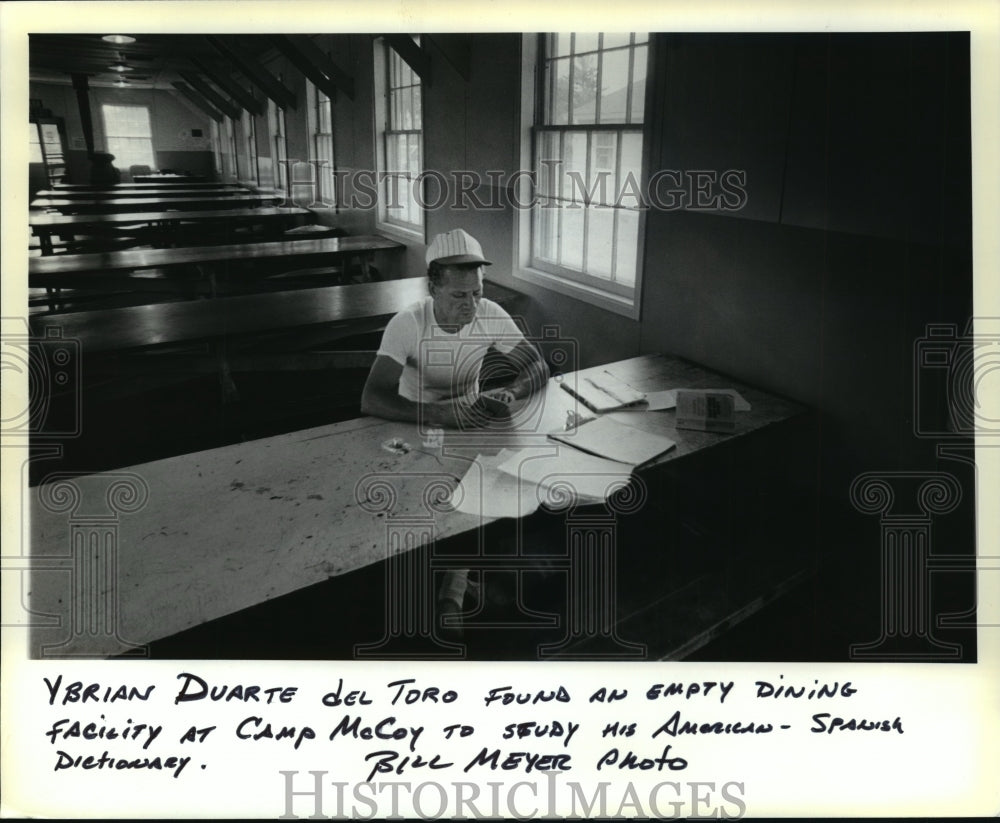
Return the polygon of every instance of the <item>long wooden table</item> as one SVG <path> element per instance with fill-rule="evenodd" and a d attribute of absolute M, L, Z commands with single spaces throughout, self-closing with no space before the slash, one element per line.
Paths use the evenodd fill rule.
<path fill-rule="evenodd" d="M 217 267 L 237 267 L 241 264 L 281 261 L 287 271 L 307 265 L 331 264 L 340 261 L 356 259 L 365 267 L 376 252 L 401 251 L 404 245 L 375 234 L 338 238 L 312 239 L 159 249 L 133 249 L 104 253 L 44 256 L 29 259 L 29 286 L 52 288 L 88 288 L 127 284 L 131 274 L 146 269 L 158 269 L 166 272 L 197 267 L 211 277 Z"/>
<path fill-rule="evenodd" d="M 142 645 L 375 563 L 410 564 L 386 597 L 400 614 L 410 615 L 428 593 L 418 582 L 431 577 L 426 563 L 489 567 L 489 555 L 441 559 L 432 548 L 450 538 L 477 533 L 496 519 L 486 514 L 458 512 L 446 501 L 478 454 L 493 454 L 506 447 L 559 453 L 544 433 L 563 430 L 566 414 L 577 406 L 553 377 L 525 422 L 492 433 L 447 431 L 438 446 L 421 446 L 424 436 L 415 424 L 362 418 L 93 475 L 54 479 L 30 491 L 32 575 L 30 605 L 36 614 L 59 617 L 59 626 L 34 629 L 31 646 L 34 655 L 112 655 L 142 651 Z M 676 429 L 674 412 L 619 412 L 613 416 L 633 426 L 670 437 L 677 445 L 641 471 L 643 476 L 765 431 L 802 413 L 802 407 L 670 356 L 645 356 L 602 367 L 644 389 L 708 386 L 737 388 L 753 407 L 740 415 L 732 435 Z M 566 621 L 567 641 L 554 647 L 553 655 L 572 652 L 598 630 L 617 620 L 604 557 L 594 558 L 567 545 L 552 547 L 564 569 L 593 588 L 594 600 L 576 604 L 587 619 Z M 721 608 L 726 614 L 695 604 L 674 647 L 690 646 L 690 635 L 718 630 L 737 608 L 733 601 Z M 648 576 L 656 576 L 660 555 L 671 550 L 668 544 L 621 548 L 645 553 Z M 378 640 L 383 627 L 355 626 L 358 642 Z M 387 451 L 382 445 L 395 437 L 412 445 L 404 454 Z"/>
<path fill-rule="evenodd" d="M 174 198 L 168 196 L 120 197 L 105 199 L 88 198 L 79 200 L 61 197 L 45 198 L 38 198 L 30 202 L 31 209 L 56 209 L 63 213 L 86 213 L 143 212 L 169 209 L 194 210 L 220 209 L 258 206 L 265 203 L 277 203 L 284 199 L 284 194 L 250 194 L 240 192 L 236 194 L 221 194 L 211 191 L 196 195 Z"/>
<path fill-rule="evenodd" d="M 36 192 L 36 198 L 74 200 L 72 201 L 121 199 L 158 197 L 165 198 L 182 198 L 203 197 L 209 195 L 216 197 L 230 197 L 242 194 L 274 194 L 274 192 L 252 192 L 248 189 L 232 188 L 209 189 L 192 187 L 179 187 L 174 186 L 146 189 L 121 189 L 113 188 L 80 190 L 44 189 Z"/>
<path fill-rule="evenodd" d="M 157 182 L 139 182 L 119 183 L 109 186 L 105 184 L 77 183 L 63 183 L 54 185 L 54 192 L 72 191 L 101 190 L 111 189 L 116 191 L 147 190 L 179 188 L 196 188 L 200 190 L 213 189 L 236 189 L 245 187 L 237 183 L 207 182 L 193 181 L 189 182 L 184 178 L 177 178 L 169 181 Z"/>
<path fill-rule="evenodd" d="M 194 211 L 165 211 L 84 215 L 70 215 L 39 213 L 30 215 L 29 225 L 33 234 L 38 237 L 43 256 L 53 254 L 52 237 L 56 235 L 63 237 L 99 232 L 105 229 L 126 226 L 137 226 L 129 235 L 168 237 L 171 229 L 184 222 L 197 221 L 201 224 L 229 223 L 234 225 L 261 224 L 291 225 L 308 222 L 312 215 L 308 210 L 296 207 L 259 207 L 261 208 L 221 209 Z"/>
<path fill-rule="evenodd" d="M 271 293 L 225 297 L 212 300 L 195 300 L 55 315 L 34 315 L 28 319 L 33 334 L 44 339 L 49 329 L 60 329 L 63 336 L 78 340 L 85 356 L 108 352 L 117 352 L 215 340 L 221 337 L 231 340 L 272 331 L 291 329 L 301 333 L 314 329 L 334 331 L 341 327 L 348 333 L 355 333 L 366 324 L 379 324 L 428 292 L 424 277 Z"/>

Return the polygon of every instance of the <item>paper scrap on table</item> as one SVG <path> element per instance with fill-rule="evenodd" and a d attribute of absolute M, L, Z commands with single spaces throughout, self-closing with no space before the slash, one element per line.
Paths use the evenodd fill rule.
<path fill-rule="evenodd" d="M 492 518 L 528 516 L 539 507 L 539 497 L 533 484 L 521 482 L 514 476 L 500 471 L 498 467 L 514 453 L 506 449 L 494 456 L 479 454 L 469 468 L 452 494 L 451 506 L 460 512 Z"/>
<path fill-rule="evenodd" d="M 510 454 L 499 466 L 500 471 L 538 487 L 537 498 L 558 507 L 572 502 L 602 502 L 629 481 L 631 474 L 631 467 L 625 464 L 587 454 L 569 446 L 560 446 L 558 453 L 540 456 L 537 450 L 525 449 Z"/>
<path fill-rule="evenodd" d="M 646 393 L 647 405 L 639 408 L 644 410 L 651 411 L 671 409 L 676 407 L 676 393 L 679 389 L 670 389 L 661 391 Z M 738 391 L 730 389 L 689 389 L 693 391 L 710 391 L 727 394 L 733 397 L 735 411 L 751 411 L 751 405 Z"/>

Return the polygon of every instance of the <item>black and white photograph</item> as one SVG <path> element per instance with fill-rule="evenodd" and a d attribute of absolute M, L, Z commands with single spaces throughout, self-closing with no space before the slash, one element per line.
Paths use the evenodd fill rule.
<path fill-rule="evenodd" d="M 976 72 L 996 56 L 995 29 L 931 16 L 809 26 L 777 15 L 761 23 L 696 22 L 669 12 L 511 20 L 442 19 L 444 8 L 337 16 L 311 3 L 253 4 L 244 26 L 233 8 L 168 3 L 97 4 L 93 21 L 75 8 L 71 26 L 32 16 L 17 44 L 26 147 L 4 108 L 4 640 L 36 675 L 18 688 L 48 712 L 28 734 L 49 784 L 130 793 L 205 780 L 216 766 L 197 758 L 225 733 L 228 756 L 264 759 L 270 802 L 257 816 L 396 814 L 358 791 L 379 779 L 437 780 L 441 809 L 416 792 L 403 808 L 420 817 L 597 816 L 577 783 L 556 803 L 555 780 L 610 780 L 601 817 L 781 814 L 722 764 L 697 777 L 717 748 L 744 759 L 778 746 L 792 763 L 818 739 L 860 751 L 858 763 L 910 759 L 935 731 L 904 710 L 950 688 L 957 713 L 996 654 L 996 548 L 989 475 L 996 462 L 1000 319 L 982 260 L 995 265 L 996 145 L 981 152 L 983 123 L 996 131 L 997 79 Z M 549 781 L 549 804 L 511 797 L 464 808 L 460 781 Z M 942 783 L 982 792 L 971 743 Z M 295 682 L 324 684 L 316 721 Z M 321 800 L 317 768 L 346 775 Z M 666 780 L 694 781 L 667 802 Z M 917 693 L 884 697 L 912 678 Z"/>

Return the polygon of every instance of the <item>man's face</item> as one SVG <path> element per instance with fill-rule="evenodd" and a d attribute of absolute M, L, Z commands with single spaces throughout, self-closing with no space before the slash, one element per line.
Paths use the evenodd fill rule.
<path fill-rule="evenodd" d="M 437 323 L 442 326 L 464 326 L 470 324 L 474 318 L 482 295 L 482 266 L 475 268 L 444 267 L 439 283 L 430 285 L 430 290 L 434 303 L 434 312 Z"/>

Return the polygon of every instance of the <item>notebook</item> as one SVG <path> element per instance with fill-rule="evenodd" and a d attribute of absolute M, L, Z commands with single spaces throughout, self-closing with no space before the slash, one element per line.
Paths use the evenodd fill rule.
<path fill-rule="evenodd" d="M 563 380 L 560 385 L 591 410 L 598 412 L 611 411 L 642 403 L 646 396 L 605 370 L 585 375 L 578 375 L 576 380 Z"/>

